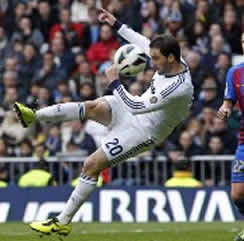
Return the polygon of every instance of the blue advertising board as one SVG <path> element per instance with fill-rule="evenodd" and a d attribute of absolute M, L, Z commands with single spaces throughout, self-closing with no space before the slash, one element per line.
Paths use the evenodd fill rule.
<path fill-rule="evenodd" d="M 177 221 L 178 222 L 210 222 L 215 221 L 232 222 L 243 219 L 234 206 L 231 200 L 228 188 L 199 188 L 195 189 L 189 188 L 184 189 L 174 188 L 169 189 L 161 187 L 123 187 L 117 186 L 109 187 L 109 186 L 97 190 L 90 198 L 80 209 L 75 216 L 73 220 L 75 222 L 81 221 L 86 222 L 91 222 L 95 221 L 106 222 L 118 221 L 125 222 L 146 222 L 150 221 L 167 222 Z M 0 222 L 13 221 L 17 221 L 30 222 L 34 220 L 43 220 L 62 211 L 67 200 L 73 189 L 68 187 L 32 188 L 23 188 L 11 187 L 4 189 L 0 189 Z"/>

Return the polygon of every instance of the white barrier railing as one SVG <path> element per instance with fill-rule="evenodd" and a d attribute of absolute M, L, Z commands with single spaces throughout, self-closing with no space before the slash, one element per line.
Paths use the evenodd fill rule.
<path fill-rule="evenodd" d="M 153 160 L 149 155 L 145 157 L 138 157 L 130 159 L 123 163 L 111 169 L 110 174 L 111 182 L 120 185 L 161 185 L 172 175 L 173 167 L 170 161 L 164 156 L 159 156 Z M 231 170 L 231 162 L 235 156 L 232 155 L 197 155 L 190 158 L 193 175 L 205 184 L 205 180 L 212 180 L 215 185 L 225 185 L 229 183 Z M 54 157 L 50 157 L 45 160 L 46 161 L 43 165 L 52 173 L 58 176 L 60 185 L 69 182 L 79 175 L 81 169 L 86 157 L 82 156 L 78 153 L 59 153 Z M 35 168 L 39 163 L 39 159 L 32 157 L 0 157 L 0 163 L 4 163 L 9 172 L 10 182 L 15 183 L 21 175 L 30 169 Z M 64 179 L 64 175 L 68 175 L 68 181 Z"/>

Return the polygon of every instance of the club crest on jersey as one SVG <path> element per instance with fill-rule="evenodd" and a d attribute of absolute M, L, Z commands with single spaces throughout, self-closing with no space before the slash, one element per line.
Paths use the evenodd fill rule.
<path fill-rule="evenodd" d="M 150 99 L 150 103 L 153 104 L 157 103 L 158 99 L 156 96 L 152 96 Z"/>

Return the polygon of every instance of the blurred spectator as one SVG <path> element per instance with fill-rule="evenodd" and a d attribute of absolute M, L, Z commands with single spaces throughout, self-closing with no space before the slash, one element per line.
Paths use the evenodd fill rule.
<path fill-rule="evenodd" d="M 201 121 L 202 127 L 201 133 L 202 139 L 203 144 L 205 144 L 205 138 L 204 140 L 207 131 L 212 128 L 214 119 L 216 115 L 216 110 L 210 107 L 205 107 L 201 110 L 203 111 L 198 115 L 199 120 Z"/>
<path fill-rule="evenodd" d="M 192 81 L 194 88 L 194 97 L 197 98 L 200 92 L 200 88 L 202 84 L 203 77 L 205 73 L 201 65 L 201 56 L 195 51 L 190 51 L 185 57 L 186 60 L 190 68 L 192 77 Z"/>
<path fill-rule="evenodd" d="M 75 86 L 75 90 L 79 90 L 82 84 L 87 83 L 93 84 L 95 81 L 95 79 L 90 66 L 88 62 L 87 61 L 83 61 L 83 62 L 79 64 L 77 73 L 75 74 L 73 78 Z"/>
<path fill-rule="evenodd" d="M 41 0 L 39 3 L 38 8 L 38 16 L 36 26 L 37 24 L 38 30 L 39 28 L 42 34 L 43 34 L 44 40 L 47 43 L 49 39 L 49 32 L 52 26 L 57 23 L 58 19 L 56 19 L 56 17 L 53 13 L 51 9 L 51 7 L 49 1 L 45 0 Z"/>
<path fill-rule="evenodd" d="M 100 7 L 101 7 L 101 1 L 99 0 L 85 0 L 87 1 L 79 0 L 74 0 L 71 6 L 72 16 L 72 21 L 75 22 L 89 22 L 90 19 L 89 14 L 89 10 L 93 8 Z"/>
<path fill-rule="evenodd" d="M 189 34 L 188 32 L 187 34 L 189 41 L 190 45 L 194 47 L 192 48 L 196 51 L 197 51 L 202 54 L 202 55 L 207 53 L 208 49 L 208 44 L 209 40 L 206 31 L 206 26 L 203 21 L 197 20 L 199 21 L 196 21 L 190 30 Z"/>
<path fill-rule="evenodd" d="M 38 94 L 38 103 L 40 108 L 53 104 L 54 101 L 53 100 L 49 89 L 43 86 L 42 85 L 39 89 Z"/>
<path fill-rule="evenodd" d="M 178 10 L 172 10 L 169 15 L 167 19 L 167 26 L 165 32 L 164 30 L 164 34 L 168 34 L 173 36 L 177 38 L 183 38 L 184 36 L 184 31 L 182 27 L 183 18 L 181 12 Z"/>
<path fill-rule="evenodd" d="M 51 156 L 55 156 L 55 154 L 62 151 L 62 141 L 59 127 L 56 125 L 50 128 L 49 134 L 46 139 L 45 144 L 45 145 L 49 151 L 49 155 Z"/>
<path fill-rule="evenodd" d="M 23 157 L 30 157 L 34 154 L 32 153 L 33 151 L 33 147 L 32 142 L 28 139 L 26 138 L 25 140 L 24 138 L 20 144 L 19 152 L 18 156 Z"/>
<path fill-rule="evenodd" d="M 8 57 L 5 59 L 4 70 L 7 71 L 16 71 L 17 73 L 18 69 L 18 65 L 17 67 L 18 61 L 18 60 L 16 56 L 10 56 L 12 57 Z"/>
<path fill-rule="evenodd" d="M 54 38 L 56 32 L 63 32 L 65 38 L 69 46 L 70 47 L 79 46 L 83 37 L 84 25 L 80 23 L 73 23 L 71 19 L 71 12 L 69 8 L 64 8 L 60 10 L 60 15 L 59 17 L 60 23 L 57 24 L 52 27 L 50 31 L 49 38 L 49 40 L 51 43 Z"/>
<path fill-rule="evenodd" d="M 225 41 L 222 35 L 216 35 L 211 38 L 210 48 L 209 52 L 204 55 L 202 62 L 202 64 L 206 70 L 211 71 L 213 71 L 213 68 L 215 65 L 216 64 L 218 55 L 224 51 L 228 53 L 232 52 L 230 47 Z"/>
<path fill-rule="evenodd" d="M 6 17 L 7 17 L 6 24 L 7 28 L 6 29 L 8 32 L 8 37 L 11 37 L 13 33 L 13 32 L 17 31 L 17 27 L 20 20 L 25 14 L 26 8 L 26 4 L 22 1 L 18 1 L 15 6 L 13 3 L 13 1 L 9 1 L 10 3 L 10 5 L 8 7 L 8 13 Z"/>
<path fill-rule="evenodd" d="M 73 71 L 74 67 L 74 57 L 70 49 L 66 46 L 65 47 L 65 43 L 63 35 L 62 36 L 56 37 L 51 41 L 51 50 L 54 55 L 56 66 L 57 64 L 57 70 L 64 71 L 67 77 Z"/>
<path fill-rule="evenodd" d="M 6 135 L 10 138 L 12 139 L 13 144 L 17 144 L 21 142 L 28 134 L 28 129 L 24 129 L 21 124 L 18 120 L 15 113 L 13 111 L 10 111 L 6 112 L 5 116 L 0 128 L 0 136 Z"/>
<path fill-rule="evenodd" d="M 234 154 L 235 149 L 237 145 L 237 139 L 235 135 L 234 136 L 230 129 L 227 128 L 227 123 L 224 121 L 216 117 L 214 117 L 213 121 L 213 125 L 207 130 L 206 135 L 206 143 L 208 143 L 211 136 L 216 136 L 220 137 L 224 144 L 224 147 L 230 151 L 230 153 Z"/>
<path fill-rule="evenodd" d="M 36 109 L 38 104 L 37 101 L 39 93 L 40 87 L 40 85 L 36 84 L 33 83 L 30 90 L 30 94 L 27 97 L 25 101 L 26 104 L 31 107 L 35 109 Z"/>
<path fill-rule="evenodd" d="M 207 151 L 206 149 L 207 154 L 212 155 L 221 155 L 230 154 L 231 152 L 228 148 L 228 146 L 225 146 L 224 143 L 220 137 L 221 136 L 213 135 L 212 135 L 209 140 L 207 146 L 208 144 Z"/>
<path fill-rule="evenodd" d="M 8 44 L 8 38 L 7 38 L 5 30 L 3 26 L 0 26 L 0 72 L 2 72 L 4 67 L 4 63 L 5 59 L 8 54 L 8 51 L 10 51 Z"/>
<path fill-rule="evenodd" d="M 10 104 L 15 100 L 13 99 L 17 99 L 23 100 L 26 95 L 26 91 L 28 91 L 22 87 L 17 81 L 17 73 L 13 71 L 5 71 L 3 75 L 3 85 L 2 87 L 0 83 L 0 97 L 3 104 L 4 100 L 5 99 L 8 103 L 8 99 L 13 100 L 8 104 Z M 9 91 L 13 93 L 14 91 L 14 89 L 19 91 L 18 92 L 17 94 L 16 92 L 14 96 L 8 96 L 8 93 Z M 7 110 L 11 108 L 13 106 L 9 106 L 3 105 L 2 107 Z"/>
<path fill-rule="evenodd" d="M 80 99 L 81 101 L 94 100 L 96 97 L 95 89 L 94 88 L 93 84 L 92 84 L 88 82 L 84 82 L 84 83 L 80 85 L 79 93 Z"/>
<path fill-rule="evenodd" d="M 225 52 L 223 52 L 218 55 L 217 62 L 214 67 L 214 71 L 215 75 L 217 78 L 219 85 L 220 83 L 221 90 L 220 88 L 219 93 L 221 92 L 223 96 L 225 85 L 225 77 L 229 68 L 230 68 L 231 64 L 231 58 L 229 54 Z"/>
<path fill-rule="evenodd" d="M 146 1 L 145 1 L 142 6 L 141 13 L 144 19 L 144 24 L 148 26 L 149 26 L 150 29 L 152 29 L 152 32 L 156 32 L 158 28 L 159 16 L 159 9 L 160 11 L 159 5 L 156 1 L 150 0 Z"/>
<path fill-rule="evenodd" d="M 37 48 L 34 43 L 30 42 L 24 45 L 23 56 L 21 56 L 21 58 L 19 62 L 19 79 L 20 83 L 25 89 L 29 89 L 32 83 L 32 81 L 34 77 L 39 70 L 41 66 L 41 61 L 39 53 Z"/>
<path fill-rule="evenodd" d="M 180 151 L 182 151 L 184 156 L 189 157 L 195 155 L 197 155 L 204 154 L 204 150 L 202 149 L 200 145 L 195 144 L 193 140 L 193 137 L 190 132 L 185 131 L 180 134 L 179 141 L 177 144 L 178 147 Z"/>
<path fill-rule="evenodd" d="M 164 183 L 164 186 L 167 187 L 186 187 L 190 188 L 195 187 L 201 187 L 202 185 L 202 183 L 193 177 L 190 167 L 190 161 L 182 159 L 178 159 L 173 162 L 173 170 L 174 168 L 173 176 Z"/>
<path fill-rule="evenodd" d="M 190 134 L 193 138 L 193 143 L 197 145 L 198 146 L 202 146 L 203 144 L 202 136 L 203 132 L 203 123 L 202 125 L 201 120 L 194 118 L 193 118 L 189 120 L 186 126 L 186 131 L 190 133 Z"/>
<path fill-rule="evenodd" d="M 52 52 L 48 51 L 50 52 L 46 52 L 43 56 L 43 59 L 42 68 L 39 69 L 41 70 L 36 71 L 32 81 L 37 84 L 42 85 L 50 89 L 55 89 L 55 87 L 57 87 L 59 82 L 66 79 L 67 75 L 66 74 L 62 69 L 58 69 L 58 68 L 54 60 L 54 56 Z"/>
<path fill-rule="evenodd" d="M 3 167 L 0 167 L 0 188 L 4 188 L 8 186 L 7 178 L 8 176 L 8 172 L 7 168 Z"/>
<path fill-rule="evenodd" d="M 110 11 L 116 16 L 118 20 L 125 24 L 132 27 L 136 31 L 141 31 L 143 22 L 143 17 L 140 13 L 139 9 L 141 9 L 141 1 L 127 1 L 113 0 L 109 2 L 108 9 Z M 154 14 L 155 10 L 153 4 L 155 3 L 150 3 L 146 6 L 149 6 L 149 11 L 148 11 L 151 17 L 154 18 Z"/>
<path fill-rule="evenodd" d="M 68 81 L 60 81 L 58 85 L 57 86 L 57 90 L 56 88 L 53 92 L 53 98 L 55 103 L 57 103 L 64 102 L 63 98 L 66 97 L 70 96 L 72 101 L 78 101 L 80 100 L 78 96 L 74 91 L 70 90 L 68 85 L 67 82 Z"/>
<path fill-rule="evenodd" d="M 3 109 L 8 110 L 10 110 L 13 106 L 15 102 L 19 99 L 18 96 L 18 90 L 16 88 L 10 87 L 11 88 L 7 88 L 6 87 L 5 92 L 2 105 Z"/>
<path fill-rule="evenodd" d="M 101 28 L 100 34 L 100 38 L 99 42 L 96 43 L 91 45 L 87 52 L 88 59 L 91 65 L 94 72 L 98 71 L 97 70 L 97 67 L 103 62 L 109 60 L 111 51 L 114 49 L 116 49 L 120 46 L 118 42 L 113 36 L 112 30 L 111 26 L 107 24 L 103 24 Z"/>
<path fill-rule="evenodd" d="M 9 181 L 9 174 L 8 165 L 9 164 L 5 163 L 0 162 L 0 186 L 2 187 L 6 187 Z M 0 157 L 7 157 L 9 156 L 8 151 L 7 143 L 2 137 L 0 140 Z"/>
<path fill-rule="evenodd" d="M 40 187 L 52 186 L 56 186 L 56 184 L 51 174 L 45 170 L 37 168 L 32 170 L 31 170 L 21 176 L 18 182 L 18 186 L 22 188 L 33 187 L 37 188 Z"/>
<path fill-rule="evenodd" d="M 233 54 L 242 54 L 242 50 L 240 42 L 241 36 L 242 31 L 241 30 L 239 23 L 238 23 L 235 11 L 229 10 L 231 11 L 226 11 L 224 12 L 224 16 L 222 26 L 223 35 L 230 46 Z"/>
<path fill-rule="evenodd" d="M 229 183 L 230 179 L 230 176 L 231 162 L 227 162 L 223 161 L 222 163 L 214 161 L 209 161 L 207 164 L 206 175 L 206 179 L 205 184 L 208 186 L 220 185 L 224 185 L 225 183 Z M 208 147 L 206 153 L 209 155 L 223 155 L 230 154 L 231 152 L 228 148 L 228 146 L 225 146 L 222 139 L 218 136 L 211 136 L 208 143 Z"/>
<path fill-rule="evenodd" d="M 220 107 L 221 103 L 221 99 L 219 98 L 218 97 L 218 88 L 216 80 L 214 76 L 213 75 L 209 75 L 204 78 L 203 83 L 201 87 L 201 91 L 199 95 L 199 100 L 194 103 L 193 107 L 194 113 L 200 113 L 204 107 L 210 107 L 216 110 Z"/>
<path fill-rule="evenodd" d="M 33 29 L 32 23 L 30 18 L 26 16 L 22 16 L 17 24 L 18 28 L 13 34 L 11 38 L 12 43 L 16 40 L 21 40 L 25 43 L 32 41 L 38 48 L 40 48 L 44 42 L 44 38 L 42 34 L 38 29 L 34 28 Z"/>
<path fill-rule="evenodd" d="M 96 146 L 95 141 L 92 136 L 85 132 L 85 122 L 77 121 L 79 120 L 75 120 L 71 122 L 71 126 L 70 139 L 72 142 L 79 146 L 79 147 L 83 152 L 85 157 L 86 156 L 87 156 L 94 152 L 96 150 Z"/>
<path fill-rule="evenodd" d="M 92 8 L 88 10 L 89 18 L 89 22 L 85 25 L 84 32 L 81 45 L 83 48 L 83 49 L 87 50 L 90 46 L 91 45 L 97 43 L 99 39 L 100 27 L 98 20 L 98 11 L 96 8 Z"/>

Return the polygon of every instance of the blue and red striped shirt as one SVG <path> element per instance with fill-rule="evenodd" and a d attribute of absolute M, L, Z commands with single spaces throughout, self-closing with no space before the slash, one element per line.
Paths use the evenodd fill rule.
<path fill-rule="evenodd" d="M 238 102 L 242 116 L 240 125 L 239 144 L 244 144 L 244 63 L 243 63 L 230 68 L 229 70 L 226 77 L 225 99 L 231 100 L 234 105 L 237 101 Z"/>

